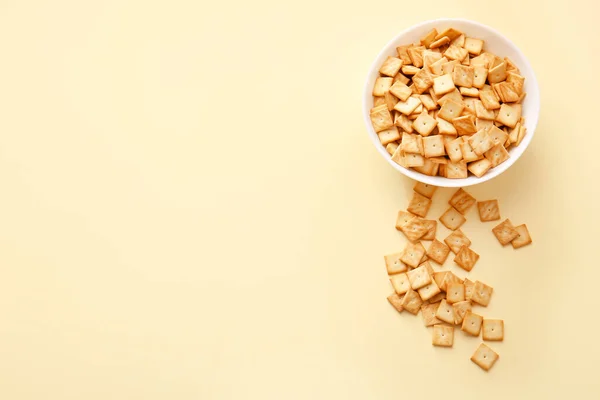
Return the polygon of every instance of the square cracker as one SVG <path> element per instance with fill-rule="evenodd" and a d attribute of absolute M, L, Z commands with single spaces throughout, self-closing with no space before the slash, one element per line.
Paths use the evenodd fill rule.
<path fill-rule="evenodd" d="M 434 40 L 437 40 L 444 37 L 444 36 L 448 37 L 451 42 L 459 37 L 463 33 L 453 28 L 448 28 L 437 34 L 437 35 Z"/>
<path fill-rule="evenodd" d="M 415 216 L 405 211 L 400 210 L 398 213 L 395 226 L 397 230 L 398 230 L 402 231 L 403 227 L 416 218 Z"/>
<path fill-rule="evenodd" d="M 438 117 L 444 119 L 449 122 L 460 116 L 464 108 L 464 105 L 450 99 L 443 104 L 438 114 Z"/>
<path fill-rule="evenodd" d="M 532 243 L 532 240 L 526 225 L 525 223 L 514 228 L 517 232 L 518 236 L 511 241 L 512 244 L 515 249 L 519 248 Z"/>
<path fill-rule="evenodd" d="M 422 154 L 422 138 L 420 135 L 403 132 L 402 136 L 401 147 L 402 151 L 406 153 L 418 154 Z"/>
<path fill-rule="evenodd" d="M 459 47 L 455 45 L 450 45 L 447 50 L 443 53 L 444 56 L 451 60 L 463 61 L 468 55 L 468 51 L 463 48 Z"/>
<path fill-rule="evenodd" d="M 477 203 L 478 210 L 481 222 L 486 222 L 490 221 L 499 220 L 500 218 L 499 204 L 498 200 L 490 200 L 478 202 Z"/>
<path fill-rule="evenodd" d="M 497 83 L 503 81 L 507 78 L 506 63 L 507 62 L 502 62 L 496 66 L 490 69 L 488 73 L 488 81 L 490 84 Z"/>
<path fill-rule="evenodd" d="M 453 207 L 449 207 L 443 215 L 439 219 L 442 224 L 447 228 L 451 230 L 455 230 L 462 226 L 466 220 L 464 216 Z"/>
<path fill-rule="evenodd" d="M 433 84 L 433 75 L 429 72 L 427 68 L 423 68 L 412 77 L 415 93 L 421 94 L 428 90 Z"/>
<path fill-rule="evenodd" d="M 395 153 L 399 146 L 396 142 L 391 142 L 386 145 L 386 151 L 391 155 L 393 155 Z"/>
<path fill-rule="evenodd" d="M 473 292 L 471 296 L 471 301 L 480 305 L 484 306 L 488 305 L 491 298 L 493 292 L 493 288 L 479 281 L 476 281 L 473 287 Z"/>
<path fill-rule="evenodd" d="M 394 107 L 394 109 L 408 116 L 409 115 L 415 111 L 420 104 L 421 106 L 421 102 L 419 98 L 417 97 L 410 96 L 406 101 L 399 101 Z"/>
<path fill-rule="evenodd" d="M 492 139 L 488 133 L 489 129 L 485 129 L 480 130 L 469 138 L 469 143 L 475 153 L 479 155 L 483 155 L 494 146 Z"/>
<path fill-rule="evenodd" d="M 396 97 L 403 101 L 406 101 L 413 93 L 411 88 L 410 88 L 404 83 L 400 81 L 396 81 L 389 89 L 389 92 L 395 96 Z"/>
<path fill-rule="evenodd" d="M 494 145 L 501 144 L 503 145 L 508 137 L 508 134 L 501 129 L 494 125 L 492 125 L 488 130 L 488 134 L 491 140 Z"/>
<path fill-rule="evenodd" d="M 400 69 L 402 65 L 402 60 L 396 57 L 388 56 L 385 62 L 381 66 L 379 71 L 382 75 L 386 75 L 390 77 L 394 77 Z"/>
<path fill-rule="evenodd" d="M 480 100 L 479 100 L 475 102 L 475 106 L 476 114 L 477 119 L 487 120 L 491 121 L 495 120 L 495 119 L 497 115 L 497 111 L 487 109 Z M 480 129 L 479 126 L 478 129 Z"/>
<path fill-rule="evenodd" d="M 401 297 L 399 296 L 395 293 L 394 293 L 387 297 L 388 302 L 399 312 L 403 312 L 403 308 L 401 304 L 402 302 L 403 296 Z"/>
<path fill-rule="evenodd" d="M 463 280 L 453 273 L 449 271 L 448 272 L 448 273 L 444 275 L 444 278 L 440 286 L 439 285 L 440 289 L 446 292 L 448 288 L 449 285 L 453 283 L 464 283 Z"/>
<path fill-rule="evenodd" d="M 461 330 L 473 336 L 479 336 L 483 320 L 482 316 L 469 311 L 464 315 Z"/>
<path fill-rule="evenodd" d="M 391 113 L 393 111 L 395 106 L 399 100 L 392 94 L 389 91 L 384 94 L 384 99 L 388 109 Z"/>
<path fill-rule="evenodd" d="M 401 304 L 403 308 L 411 313 L 416 315 L 420 309 L 423 302 L 418 293 L 410 288 L 409 288 L 404 297 Z"/>
<path fill-rule="evenodd" d="M 465 301 L 465 288 L 463 283 L 454 282 L 447 285 L 446 294 L 447 292 L 446 299 L 447 303 L 452 304 L 460 302 Z"/>
<path fill-rule="evenodd" d="M 459 229 L 457 229 L 444 239 L 445 244 L 446 243 L 453 253 L 457 254 L 463 246 L 470 246 L 471 242 L 465 234 Z"/>
<path fill-rule="evenodd" d="M 409 242 L 406 246 L 400 259 L 404 263 L 413 268 L 417 268 L 420 264 L 421 260 L 425 254 L 425 251 L 422 245 L 418 244 L 414 244 Z"/>
<path fill-rule="evenodd" d="M 437 125 L 437 120 L 426 113 L 421 113 L 413 122 L 413 126 L 416 131 L 423 136 L 426 137 L 430 135 Z"/>
<path fill-rule="evenodd" d="M 480 88 L 479 96 L 482 103 L 486 109 L 491 110 L 499 109 L 501 107 L 498 99 L 494 91 L 490 88 L 487 90 L 485 86 L 482 88 Z"/>
<path fill-rule="evenodd" d="M 438 106 L 437 104 L 432 98 L 429 94 L 422 94 L 418 96 L 423 106 L 429 111 L 433 111 L 437 110 Z"/>
<path fill-rule="evenodd" d="M 466 271 L 471 271 L 475 265 L 479 258 L 479 255 L 472 250 L 468 246 L 463 246 L 456 255 L 453 261 Z"/>
<path fill-rule="evenodd" d="M 461 65 L 457 65 L 454 69 L 452 75 L 455 85 L 463 87 L 470 88 L 473 86 L 474 76 L 474 67 Z"/>
<path fill-rule="evenodd" d="M 518 233 L 513 226 L 510 220 L 508 218 L 492 229 L 493 234 L 495 235 L 498 240 L 503 246 L 509 243 L 513 240 L 518 237 Z"/>
<path fill-rule="evenodd" d="M 439 320 L 435 317 L 435 314 L 439 305 L 437 304 L 423 304 L 421 307 L 421 311 L 424 324 L 427 327 L 443 323 Z"/>
<path fill-rule="evenodd" d="M 462 154 L 463 156 L 463 160 L 468 163 L 474 161 L 476 161 L 482 158 L 482 156 L 476 154 L 472 148 L 467 140 L 460 145 Z"/>
<path fill-rule="evenodd" d="M 446 154 L 443 138 L 441 135 L 432 135 L 434 136 L 424 137 L 423 142 L 424 153 L 425 157 L 429 158 L 438 157 L 442 156 Z"/>
<path fill-rule="evenodd" d="M 432 201 L 428 198 L 416 192 L 413 192 L 413 197 L 408 206 L 406 210 L 410 212 L 421 217 L 425 217 L 431 205 Z"/>
<path fill-rule="evenodd" d="M 385 130 L 378 132 L 378 136 L 382 145 L 386 146 L 388 144 L 396 141 L 400 139 L 401 138 L 397 128 L 394 126 L 391 127 Z"/>
<path fill-rule="evenodd" d="M 384 258 L 388 275 L 393 275 L 399 273 L 406 272 L 408 268 L 400 259 L 402 252 L 394 253 L 393 254 L 385 255 Z"/>
<path fill-rule="evenodd" d="M 444 283 L 445 277 L 451 272 L 449 271 L 439 271 L 441 272 L 436 272 L 433 274 L 433 278 L 435 282 L 442 291 L 442 284 Z"/>
<path fill-rule="evenodd" d="M 479 177 L 483 176 L 492 166 L 491 162 L 487 159 L 485 158 L 480 160 L 479 160 L 469 163 L 468 168 L 468 170 L 476 176 Z"/>
<path fill-rule="evenodd" d="M 411 220 L 403 226 L 401 230 L 410 241 L 414 242 L 418 240 L 428 233 L 429 229 L 428 225 L 424 221 L 423 219 L 415 217 L 415 218 Z"/>
<path fill-rule="evenodd" d="M 438 123 L 437 127 L 438 129 L 439 134 L 444 135 L 450 135 L 454 136 L 458 135 L 456 129 L 452 123 L 445 120 L 439 117 L 439 112 L 437 117 L 436 115 L 436 119 Z"/>
<path fill-rule="evenodd" d="M 484 340 L 495 341 L 502 341 L 504 337 L 504 321 L 497 319 L 485 319 L 484 317 L 482 328 L 482 335 Z"/>
<path fill-rule="evenodd" d="M 394 111 L 395 115 L 394 121 L 394 125 L 402 129 L 403 133 L 409 133 L 409 134 L 413 132 L 412 123 L 412 122 L 408 117 L 401 113 L 397 111 Z"/>
<path fill-rule="evenodd" d="M 472 306 L 470 301 L 467 300 L 458 302 L 452 304 L 454 310 L 455 318 L 455 324 L 457 325 L 461 325 L 467 312 L 472 310 Z"/>
<path fill-rule="evenodd" d="M 385 92 L 387 92 L 390 88 L 392 86 L 393 78 L 389 77 L 378 77 L 375 82 L 372 94 L 374 95 L 372 96 L 384 96 Z"/>
<path fill-rule="evenodd" d="M 465 300 L 469 300 L 470 301 L 472 294 L 474 286 L 474 282 L 470 281 L 467 277 L 464 281 L 465 289 Z"/>
<path fill-rule="evenodd" d="M 470 359 L 476 364 L 484 370 L 489 371 L 493 366 L 500 356 L 494 351 L 490 347 L 483 343 L 482 342 Z"/>
<path fill-rule="evenodd" d="M 453 345 L 454 331 L 454 327 L 445 325 L 437 324 L 439 325 L 434 325 L 433 329 L 432 344 L 435 346 L 448 347 L 452 347 Z"/>
<path fill-rule="evenodd" d="M 439 295 L 441 292 L 441 290 L 435 281 L 436 280 L 432 280 L 429 284 L 419 289 L 418 288 L 418 292 L 423 301 L 428 301 L 432 302 L 431 299 L 435 296 Z"/>
<path fill-rule="evenodd" d="M 466 162 L 463 160 L 456 162 L 451 162 L 446 165 L 446 178 L 453 179 L 463 179 L 468 177 L 467 166 Z"/>
<path fill-rule="evenodd" d="M 412 46 L 407 49 L 408 54 L 412 61 L 412 63 L 415 67 L 419 68 L 423 67 L 423 52 L 426 48 L 423 46 Z"/>
<path fill-rule="evenodd" d="M 437 229 L 437 221 L 433 220 L 429 220 L 423 219 L 422 221 L 428 228 L 428 232 L 419 239 L 424 240 L 434 240 L 435 238 L 436 233 Z"/>
<path fill-rule="evenodd" d="M 476 199 L 463 189 L 459 188 L 453 195 L 449 200 L 449 204 L 452 206 L 463 215 L 476 203 Z"/>
<path fill-rule="evenodd" d="M 475 125 L 475 117 L 472 115 L 463 115 L 451 121 L 456 129 L 459 136 L 467 135 L 471 135 L 477 132 L 477 129 Z M 467 111 L 467 108 L 463 109 Z"/>
<path fill-rule="evenodd" d="M 474 87 L 468 88 L 464 87 L 460 87 L 460 91 L 461 95 L 469 97 L 479 98 L 479 89 L 478 89 Z"/>
<path fill-rule="evenodd" d="M 392 117 L 388 109 L 387 110 L 387 105 L 383 104 L 381 107 L 376 110 L 371 112 L 370 116 L 374 130 L 378 132 L 391 128 L 393 126 L 393 122 Z"/>
<path fill-rule="evenodd" d="M 436 312 L 436 317 L 440 320 L 450 324 L 454 324 L 455 317 L 454 315 L 454 311 L 452 305 L 450 304 L 444 299 L 445 300 L 441 300 L 440 304 Z"/>
<path fill-rule="evenodd" d="M 408 277 L 410 283 L 413 290 L 417 290 L 431 283 L 431 278 L 427 269 L 426 265 L 422 265 L 406 273 Z"/>
<path fill-rule="evenodd" d="M 413 190 L 418 193 L 430 199 L 432 198 L 434 194 L 437 189 L 437 187 L 432 185 L 420 182 L 417 182 L 414 187 Z"/>
<path fill-rule="evenodd" d="M 402 295 L 406 293 L 410 288 L 410 283 L 406 273 L 398 273 L 400 274 L 391 275 L 389 279 L 395 291 L 398 295 Z"/>
<path fill-rule="evenodd" d="M 403 62 L 403 64 L 409 64 L 413 63 L 409 56 L 407 51 L 409 47 L 408 45 L 402 45 L 404 46 L 400 46 L 396 47 L 396 49 L 398 56 Z"/>
<path fill-rule="evenodd" d="M 519 121 L 521 117 L 522 112 L 522 108 L 521 104 L 509 104 L 504 103 L 500 107 L 496 121 L 501 123 L 513 129 Z"/>
<path fill-rule="evenodd" d="M 455 87 L 451 74 L 447 74 L 440 76 L 433 79 L 433 87 L 434 93 L 438 96 L 440 96 L 453 91 Z"/>
<path fill-rule="evenodd" d="M 486 67 L 482 66 L 474 65 L 473 68 L 474 68 L 474 72 L 473 87 L 480 89 L 484 87 L 487 77 L 488 73 L 488 69 Z"/>
<path fill-rule="evenodd" d="M 424 46 L 428 48 L 430 44 L 434 41 L 435 41 L 435 37 L 438 35 L 437 29 L 433 28 L 432 30 L 427 33 L 424 37 L 420 39 L 420 43 Z"/>
<path fill-rule="evenodd" d="M 443 265 L 448 256 L 450 250 L 447 245 L 435 239 L 431 244 L 428 249 L 426 253 L 429 258 L 434 261 L 439 265 Z"/>
<path fill-rule="evenodd" d="M 467 37 L 465 40 L 464 48 L 471 54 L 476 56 L 480 54 L 483 48 L 483 41 L 484 40 Z"/>

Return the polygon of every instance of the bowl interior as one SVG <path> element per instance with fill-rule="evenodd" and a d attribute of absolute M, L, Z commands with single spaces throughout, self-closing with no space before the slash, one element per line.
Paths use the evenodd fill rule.
<path fill-rule="evenodd" d="M 363 114 L 370 137 L 381 155 L 396 169 L 413 179 L 437 186 L 448 187 L 468 186 L 487 181 L 497 176 L 507 169 L 520 157 L 531 141 L 537 124 L 539 112 L 539 90 L 533 70 L 524 55 L 516 46 L 500 33 L 491 28 L 473 21 L 458 19 L 439 19 L 425 22 L 410 28 L 399 34 L 384 47 L 372 65 L 365 85 L 363 101 Z M 403 167 L 394 162 L 381 143 L 371 124 L 369 113 L 373 105 L 372 88 L 377 77 L 379 68 L 388 56 L 397 55 L 396 46 L 404 45 L 417 42 L 434 27 L 439 31 L 449 27 L 453 27 L 461 31 L 466 35 L 484 40 L 484 49 L 502 57 L 508 57 L 516 64 L 525 80 L 524 89 L 527 93 L 522 103 L 527 133 L 519 146 L 512 146 L 509 150 L 510 157 L 507 161 L 492 169 L 480 178 L 473 176 L 463 179 L 452 179 L 436 176 L 428 176 Z"/>

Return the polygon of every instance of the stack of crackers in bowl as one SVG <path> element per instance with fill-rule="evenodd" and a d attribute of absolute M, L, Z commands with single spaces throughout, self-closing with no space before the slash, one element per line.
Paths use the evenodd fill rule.
<path fill-rule="evenodd" d="M 486 180 L 502 172 L 514 162 L 511 158 L 520 156 L 530 141 L 528 127 L 535 128 L 539 106 L 539 93 L 529 65 L 515 46 L 490 35 L 498 33 L 482 25 L 462 20 L 454 20 L 467 30 L 451 26 L 443 29 L 435 27 L 435 21 L 423 24 L 407 34 L 401 35 L 381 53 L 367 82 L 364 110 L 372 140 L 392 165 L 413 179 L 441 186 L 467 186 L 463 184 L 451 184 L 448 180 L 464 180 L 468 185 Z M 477 33 L 489 39 L 499 51 L 493 51 Z M 533 98 L 528 100 L 528 88 L 532 88 Z M 392 45 L 396 54 L 386 54 Z M 412 39 L 417 32 L 423 32 L 417 40 Z M 509 55 L 517 57 L 519 62 L 513 61 Z M 399 42 L 405 36 L 410 42 Z M 534 120 L 528 122 L 527 114 Z"/>

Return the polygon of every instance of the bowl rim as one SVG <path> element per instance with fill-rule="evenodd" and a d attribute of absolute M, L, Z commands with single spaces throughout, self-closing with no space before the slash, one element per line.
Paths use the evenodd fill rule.
<path fill-rule="evenodd" d="M 540 103 L 540 97 L 539 88 L 535 72 L 524 53 L 507 37 L 495 29 L 479 22 L 462 18 L 438 18 L 424 21 L 411 26 L 397 34 L 383 46 L 369 67 L 364 86 L 362 103 L 363 111 L 363 117 L 370 139 L 382 157 L 394 168 L 409 178 L 425 183 L 441 187 L 466 187 L 486 182 L 500 175 L 514 164 L 521 156 L 529 145 L 535 133 L 539 119 Z M 374 72 L 379 70 L 380 59 L 389 52 L 389 47 L 396 46 L 400 38 L 415 30 L 431 24 L 448 24 L 454 22 L 459 22 L 472 25 L 478 28 L 486 30 L 503 41 L 517 53 L 523 61 L 525 69 L 531 72 L 530 87 L 527 92 L 527 96 L 532 96 L 535 102 L 533 107 L 538 110 L 528 118 L 528 131 L 519 146 L 515 148 L 509 159 L 500 165 L 494 168 L 480 178 L 474 176 L 460 179 L 453 179 L 437 176 L 429 176 L 401 166 L 392 160 L 386 150 L 380 143 L 379 138 L 372 126 L 370 118 L 370 107 L 366 104 L 372 97 L 372 89 L 369 84 L 370 78 Z"/>

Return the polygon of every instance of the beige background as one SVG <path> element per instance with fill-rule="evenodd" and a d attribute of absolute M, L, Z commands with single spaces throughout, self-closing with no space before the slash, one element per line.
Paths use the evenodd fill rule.
<path fill-rule="evenodd" d="M 500 1 L 360 2 L 309 1 L 293 4 L 277 1 L 211 3 L 177 0 L 18 1 L 0 2 L 0 184 L 0 399 L 376 399 L 421 398 L 552 399 L 566 396 L 590 399 L 600 397 L 598 298 L 599 265 L 598 166 L 598 9 L 592 2 Z M 369 65 L 381 47 L 400 30 L 422 20 L 445 16 L 470 18 L 495 27 L 513 40 L 526 54 L 537 72 L 542 95 L 542 115 L 530 150 L 505 174 L 470 191 L 478 199 L 499 198 L 503 215 L 529 226 L 536 244 L 517 251 L 500 247 L 473 210 L 464 229 L 482 258 L 471 275 L 492 284 L 496 291 L 486 315 L 506 320 L 506 341 L 495 345 L 502 357 L 489 375 L 468 361 L 479 340 L 458 336 L 453 350 L 431 348 L 429 334 L 419 318 L 397 314 L 384 300 L 390 291 L 381 255 L 400 250 L 405 240 L 393 229 L 396 211 L 406 206 L 413 184 L 388 166 L 367 139 L 360 110 L 360 95 Z M 452 191 L 440 189 L 431 215 L 439 216 Z"/>

